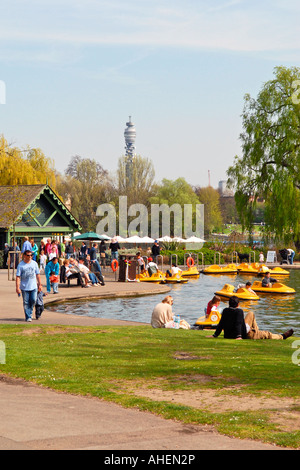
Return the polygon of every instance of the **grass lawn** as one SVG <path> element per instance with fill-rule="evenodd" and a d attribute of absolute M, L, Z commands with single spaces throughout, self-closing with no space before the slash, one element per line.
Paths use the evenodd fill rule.
<path fill-rule="evenodd" d="M 300 381 L 299 377 L 300 369 L 291 359 L 296 350 L 291 347 L 296 338 L 290 338 L 285 341 L 241 341 L 206 338 L 211 332 L 188 330 L 155 330 L 148 326 L 120 327 L 78 327 L 31 325 L 0 325 L 0 340 L 4 342 L 6 350 L 6 364 L 0 364 L 0 373 L 22 378 L 50 388 L 75 394 L 88 395 L 115 402 L 127 407 L 133 407 L 149 411 L 169 419 L 175 419 L 187 423 L 213 426 L 218 432 L 234 437 L 255 439 L 288 447 L 300 448 L 300 404 L 299 399 Z"/>

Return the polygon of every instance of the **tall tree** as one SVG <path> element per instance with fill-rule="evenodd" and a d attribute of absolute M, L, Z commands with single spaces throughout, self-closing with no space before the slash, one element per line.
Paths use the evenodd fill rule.
<path fill-rule="evenodd" d="M 181 237 L 185 235 L 187 237 L 191 236 L 186 231 L 187 225 L 191 231 L 193 226 L 195 229 L 196 215 L 196 206 L 200 205 L 199 200 L 192 187 L 184 178 L 180 178 L 173 180 L 163 179 L 161 184 L 157 188 L 156 195 L 150 199 L 151 204 L 156 205 L 162 208 L 162 216 L 160 216 L 151 209 L 151 224 L 157 226 L 159 225 L 159 233 L 163 236 L 168 235 Z M 192 213 L 188 216 L 184 217 L 184 205 L 192 205 Z M 166 221 L 168 218 L 170 221 L 170 228 Z M 168 210 L 172 210 L 171 214 Z"/>
<path fill-rule="evenodd" d="M 127 196 L 129 205 L 136 203 L 148 206 L 149 202 L 149 198 L 153 195 L 153 191 L 155 187 L 154 181 L 155 175 L 154 167 L 152 161 L 144 157 L 138 155 L 133 159 L 131 173 L 132 180 L 131 185 L 128 179 L 128 175 L 126 173 L 126 157 L 119 157 L 117 174 L 118 182 L 118 192 L 120 196 Z"/>
<path fill-rule="evenodd" d="M 294 68 L 276 67 L 274 71 L 274 79 L 264 84 L 256 99 L 246 95 L 242 117 L 243 121 L 243 131 L 240 136 L 243 153 L 242 157 L 235 156 L 234 164 L 228 169 L 228 184 L 236 189 L 235 196 L 238 210 L 244 227 L 251 229 L 258 199 L 262 197 L 265 201 L 265 222 L 268 231 L 275 233 L 276 237 L 287 241 L 292 239 L 300 247 L 300 102 L 299 98 L 300 80 L 300 68 Z"/>
<path fill-rule="evenodd" d="M 97 162 L 93 159 L 80 157 L 76 154 L 71 160 L 65 172 L 65 176 L 58 177 L 58 191 L 70 208 L 75 217 L 80 221 L 84 231 L 95 231 L 98 220 L 96 213 L 97 207 L 104 202 L 111 202 L 115 194 L 115 189 L 107 171 Z"/>
<path fill-rule="evenodd" d="M 28 148 L 24 150 L 11 146 L 3 136 L 0 136 L 0 185 L 38 184 L 46 184 L 47 180 L 50 186 L 55 189 L 56 183 L 56 178 L 54 164 L 52 160 L 44 155 L 44 153 L 39 149 L 34 149 Z"/>
<path fill-rule="evenodd" d="M 218 190 L 215 189 L 210 186 L 206 187 L 198 187 L 194 189 L 199 199 L 200 203 L 204 204 L 204 231 L 205 237 L 215 229 L 221 228 L 223 222 L 222 219 L 220 204 L 220 198 Z"/>

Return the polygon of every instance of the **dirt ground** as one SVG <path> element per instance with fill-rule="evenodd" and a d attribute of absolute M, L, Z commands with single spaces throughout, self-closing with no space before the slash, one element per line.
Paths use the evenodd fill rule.
<path fill-rule="evenodd" d="M 275 424 L 280 425 L 281 430 L 287 432 L 300 431 L 300 400 L 298 399 L 266 395 L 260 396 L 245 393 L 245 385 L 229 385 L 220 389 L 209 388 L 209 384 L 214 378 L 199 374 L 199 375 L 177 377 L 176 381 L 181 383 L 185 389 L 177 390 L 167 390 L 164 380 L 158 380 L 154 383 L 124 383 L 120 386 L 136 396 L 146 398 L 155 401 L 164 401 L 178 404 L 194 408 L 213 413 L 256 411 L 262 410 L 268 412 L 271 420 Z M 193 357 L 185 353 L 180 352 L 176 358 L 179 360 L 188 360 L 199 359 L 199 357 Z M 191 384 L 193 388 L 187 389 Z M 200 387 L 193 387 L 196 385 Z"/>

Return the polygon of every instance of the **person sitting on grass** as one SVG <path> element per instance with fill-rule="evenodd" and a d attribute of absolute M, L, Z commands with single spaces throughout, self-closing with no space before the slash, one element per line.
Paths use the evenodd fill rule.
<path fill-rule="evenodd" d="M 162 302 L 156 305 L 152 313 L 151 324 L 153 328 L 164 328 L 166 324 L 174 320 L 174 315 L 172 311 L 173 299 L 170 295 L 167 295 L 162 301 Z"/>
<path fill-rule="evenodd" d="M 268 331 L 259 330 L 254 313 L 249 311 L 244 319 L 244 311 L 239 306 L 239 300 L 236 296 L 232 296 L 229 300 L 229 306 L 223 310 L 222 316 L 214 334 L 209 338 L 217 338 L 223 330 L 224 332 L 224 338 L 240 340 L 243 339 L 268 339 L 283 340 L 293 335 L 294 331 L 293 328 L 281 334 L 274 334 Z"/>

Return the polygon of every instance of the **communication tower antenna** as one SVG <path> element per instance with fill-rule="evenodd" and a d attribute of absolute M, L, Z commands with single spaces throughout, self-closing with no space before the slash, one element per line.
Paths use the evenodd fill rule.
<path fill-rule="evenodd" d="M 133 161 L 136 154 L 135 152 L 136 148 L 135 146 L 136 134 L 136 130 L 134 125 L 131 120 L 131 116 L 129 116 L 129 120 L 126 124 L 126 128 L 124 132 L 125 142 L 125 146 L 126 154 L 125 152 L 126 162 L 126 178 L 129 185 L 132 183 L 132 171 Z"/>

